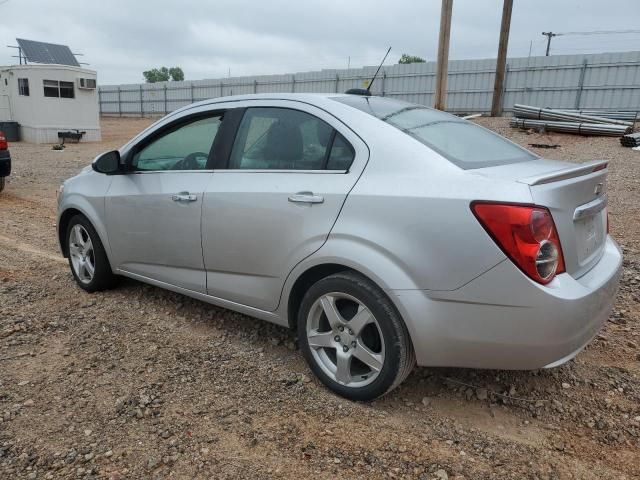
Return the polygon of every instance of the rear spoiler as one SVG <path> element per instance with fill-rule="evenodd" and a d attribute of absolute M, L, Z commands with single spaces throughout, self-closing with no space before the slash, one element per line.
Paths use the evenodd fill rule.
<path fill-rule="evenodd" d="M 586 162 L 576 166 L 547 173 L 528 177 L 519 180 L 517 181 L 531 186 L 555 182 L 592 173 L 597 171 L 606 169 L 609 161 L 601 160 L 593 160 L 595 161 Z"/>

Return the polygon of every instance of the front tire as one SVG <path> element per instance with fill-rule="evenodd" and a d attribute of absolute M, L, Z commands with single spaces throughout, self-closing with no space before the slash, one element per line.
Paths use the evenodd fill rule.
<path fill-rule="evenodd" d="M 298 336 L 302 352 L 313 373 L 329 388 L 338 394 L 351 400 L 366 401 L 372 400 L 387 393 L 403 382 L 415 365 L 415 357 L 409 334 L 398 312 L 382 290 L 363 276 L 354 272 L 340 272 L 320 280 L 311 287 L 304 296 L 298 314 Z"/>
<path fill-rule="evenodd" d="M 72 273 L 78 285 L 88 293 L 105 290 L 113 287 L 117 282 L 117 277 L 113 274 L 105 251 L 99 236 L 90 222 L 82 215 L 75 215 L 68 223 L 66 235 L 66 243 L 67 255 Z"/>

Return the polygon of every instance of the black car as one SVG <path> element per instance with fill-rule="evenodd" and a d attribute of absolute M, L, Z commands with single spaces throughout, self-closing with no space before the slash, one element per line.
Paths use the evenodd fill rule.
<path fill-rule="evenodd" d="M 0 192 L 4 189 L 5 183 L 5 177 L 9 176 L 11 172 L 11 158 L 10 153 L 8 149 L 8 144 L 5 137 L 4 133 L 0 131 Z"/>

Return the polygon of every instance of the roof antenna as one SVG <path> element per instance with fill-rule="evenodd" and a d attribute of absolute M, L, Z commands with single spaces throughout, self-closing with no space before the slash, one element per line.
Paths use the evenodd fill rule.
<path fill-rule="evenodd" d="M 375 73 L 368 85 L 367 90 L 370 92 L 373 84 L 383 64 L 391 50 L 391 46 L 390 46 L 387 51 L 383 59 Z"/>
<path fill-rule="evenodd" d="M 356 88 L 350 89 L 345 92 L 347 94 L 351 94 L 367 96 L 371 96 L 371 88 L 383 64 L 391 50 L 392 47 L 390 46 L 387 51 L 383 59 L 369 83 L 368 87 L 365 89 Z"/>

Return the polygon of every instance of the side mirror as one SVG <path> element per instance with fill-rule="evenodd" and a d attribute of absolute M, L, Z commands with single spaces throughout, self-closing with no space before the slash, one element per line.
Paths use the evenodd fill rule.
<path fill-rule="evenodd" d="M 96 158 L 92 164 L 92 168 L 97 172 L 105 174 L 113 174 L 117 173 L 121 171 L 120 159 L 120 155 L 118 151 L 114 150 L 103 154 Z"/>

